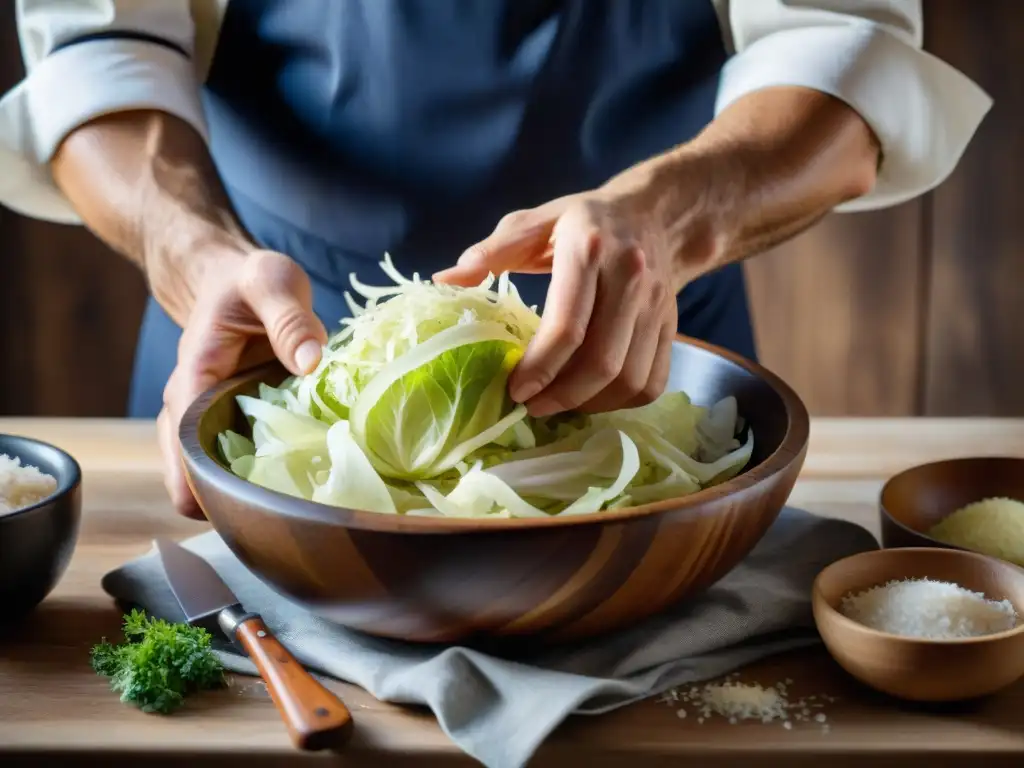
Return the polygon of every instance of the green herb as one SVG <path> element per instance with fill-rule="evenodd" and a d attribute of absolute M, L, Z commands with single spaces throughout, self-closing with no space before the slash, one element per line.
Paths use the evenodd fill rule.
<path fill-rule="evenodd" d="M 193 691 L 220 687 L 225 681 L 222 665 L 212 651 L 210 634 L 204 629 L 184 624 L 174 624 L 158 619 L 148 618 L 142 611 L 134 610 L 124 617 L 123 631 L 127 642 L 115 646 L 104 639 L 91 650 L 91 666 L 99 674 L 109 678 L 112 690 L 121 694 L 121 701 L 133 703 L 145 712 L 169 713 L 183 704 L 186 695 Z"/>

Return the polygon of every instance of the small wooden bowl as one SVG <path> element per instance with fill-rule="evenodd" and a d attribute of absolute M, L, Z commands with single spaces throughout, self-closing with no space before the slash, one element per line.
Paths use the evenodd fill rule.
<path fill-rule="evenodd" d="M 1017 681 L 1024 673 L 1024 570 L 1000 560 L 960 550 L 932 548 L 906 548 L 866 552 L 842 559 L 824 569 L 815 580 L 812 599 L 815 622 L 829 652 L 844 669 L 866 685 L 893 696 L 911 701 L 938 702 L 972 699 L 991 694 Z M 1008 599 L 1018 612 L 1018 625 L 1011 630 L 978 638 L 939 640 L 905 637 L 873 630 L 839 613 L 842 597 L 894 580 L 925 577 L 954 583 L 997 600 Z"/>
<path fill-rule="evenodd" d="M 279 366 L 264 367 L 227 382 L 202 395 L 183 416 L 180 433 L 187 478 L 206 516 L 239 560 L 273 589 L 324 618 L 371 634 L 412 641 L 450 642 L 530 636 L 539 641 L 564 641 L 593 636 L 633 624 L 712 585 L 747 555 L 776 519 L 791 491 L 804 460 L 809 432 L 808 412 L 795 392 L 769 371 L 728 351 L 683 338 L 674 343 L 669 390 L 685 390 L 695 402 L 708 403 L 730 394 L 737 398 L 739 411 L 754 433 L 754 453 L 748 467 L 733 480 L 686 497 L 638 507 L 570 517 L 483 520 L 396 516 L 327 506 L 270 491 L 231 474 L 217 455 L 217 434 L 227 428 L 249 431 L 234 397 L 255 391 L 258 382 L 279 383 L 285 374 Z"/>
<path fill-rule="evenodd" d="M 883 485 L 879 506 L 882 543 L 885 548 L 906 547 L 933 547 L 962 549 L 930 537 L 927 532 L 940 521 L 967 504 L 991 497 L 1008 497 L 1024 501 L 1024 459 L 1008 457 L 973 457 L 941 461 L 913 467 L 894 476 Z"/>

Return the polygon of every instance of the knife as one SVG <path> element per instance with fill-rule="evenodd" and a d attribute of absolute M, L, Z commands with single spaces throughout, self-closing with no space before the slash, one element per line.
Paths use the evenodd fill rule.
<path fill-rule="evenodd" d="M 215 627 L 246 651 L 256 666 L 296 746 L 305 751 L 339 747 L 347 741 L 352 732 L 352 716 L 341 700 L 309 674 L 272 634 L 258 614 L 246 611 L 238 599 L 205 559 L 168 540 L 154 540 L 155 545 L 163 564 L 169 585 L 189 624 L 201 626 L 209 630 Z"/>

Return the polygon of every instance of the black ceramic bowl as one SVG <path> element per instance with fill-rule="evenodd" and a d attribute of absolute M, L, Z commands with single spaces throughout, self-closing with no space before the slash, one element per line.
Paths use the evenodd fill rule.
<path fill-rule="evenodd" d="M 27 614 L 46 597 L 64 574 L 76 544 L 79 530 L 81 502 L 81 471 L 77 462 L 67 453 L 51 445 L 25 437 L 0 434 L 0 454 L 6 454 L 57 478 L 57 488 L 54 494 L 31 506 L 8 513 L 0 513 L 0 624 L 10 622 Z"/>

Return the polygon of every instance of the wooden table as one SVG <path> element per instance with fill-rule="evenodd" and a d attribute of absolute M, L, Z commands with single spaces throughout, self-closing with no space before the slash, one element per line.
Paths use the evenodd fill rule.
<path fill-rule="evenodd" d="M 118 637 L 120 615 L 98 586 L 102 573 L 145 551 L 156 534 L 180 539 L 203 531 L 204 525 L 175 517 L 163 492 L 153 424 L 145 422 L 0 419 L 0 432 L 27 434 L 59 444 L 78 458 L 84 469 L 84 521 L 77 552 L 61 584 L 26 623 L 0 641 L 0 766 L 32 764 L 134 766 L 211 764 L 229 758 L 251 766 L 292 765 L 320 760 L 341 766 L 474 765 L 446 739 L 429 714 L 380 703 L 353 686 L 332 683 L 353 710 L 357 731 L 344 755 L 301 755 L 293 751 L 276 712 L 258 680 L 239 677 L 228 689 L 199 696 L 173 717 L 147 716 L 121 703 L 88 667 L 88 649 L 103 636 Z M 832 767 L 863 764 L 886 765 L 1024 765 L 1024 683 L 973 706 L 925 708 L 899 704 L 855 685 L 821 649 L 767 661 L 743 671 L 741 678 L 767 686 L 790 677 L 793 696 L 826 694 L 839 700 L 824 707 L 829 729 L 811 721 L 786 730 L 778 724 L 730 723 L 718 717 L 698 725 L 695 713 L 680 719 L 674 707 L 651 700 L 599 718 L 573 718 L 550 738 L 530 765 L 729 766 L 804 766 L 823 759 Z M 876 498 L 883 479 L 908 465 L 961 455 L 1024 454 L 1024 420 L 818 420 L 813 424 L 810 453 L 792 502 L 819 514 L 852 520 L 877 533 Z"/>

